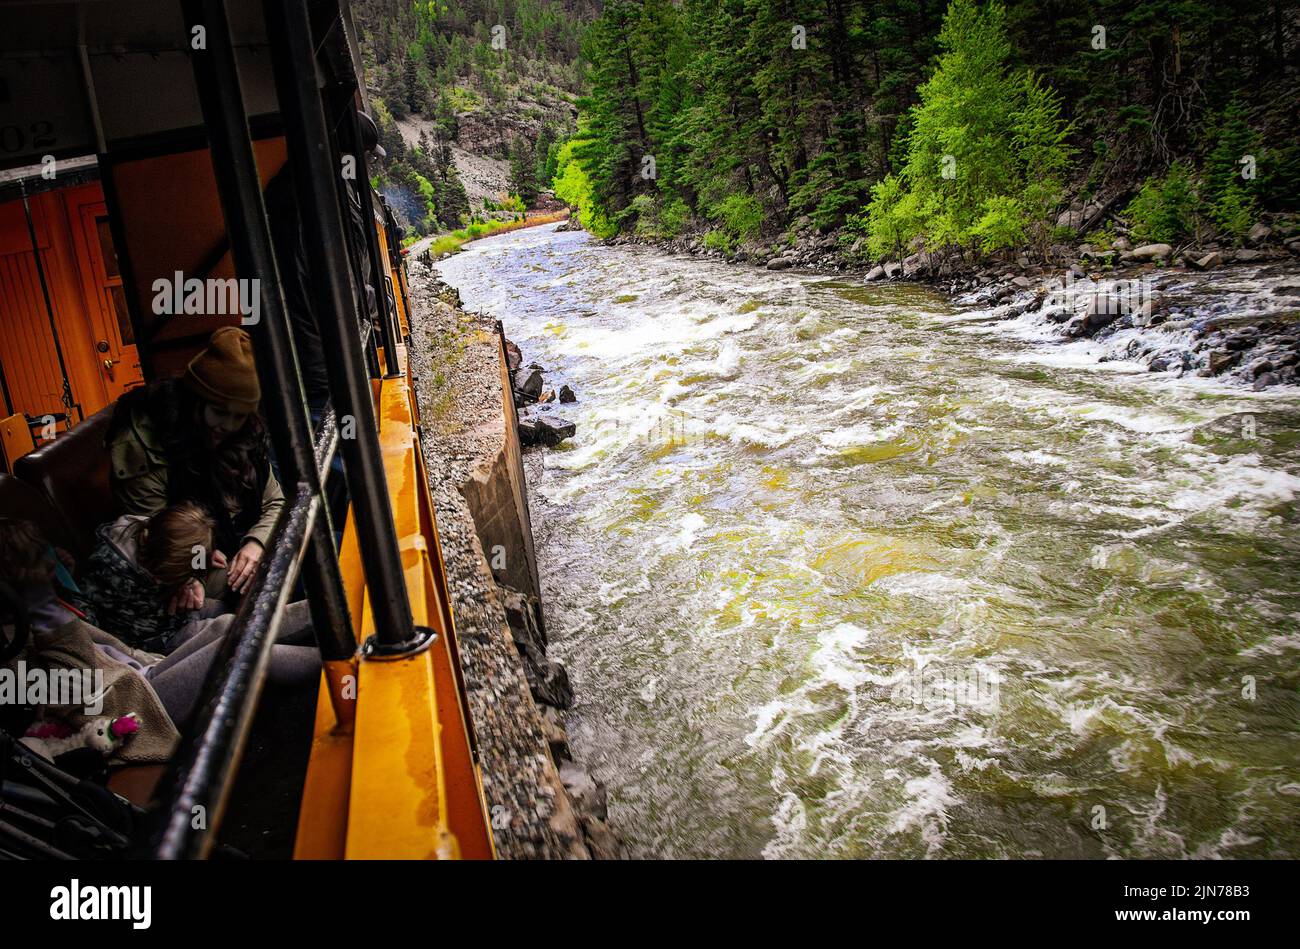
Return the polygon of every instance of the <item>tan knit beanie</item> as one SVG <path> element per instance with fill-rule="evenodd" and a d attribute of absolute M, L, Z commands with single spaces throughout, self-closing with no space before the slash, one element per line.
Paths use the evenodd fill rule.
<path fill-rule="evenodd" d="M 203 400 L 231 411 L 249 414 L 256 411 L 260 398 L 260 387 L 252 352 L 252 342 L 246 331 L 233 325 L 217 329 L 212 335 L 207 347 L 191 360 L 183 376 L 183 382 L 189 389 Z"/>

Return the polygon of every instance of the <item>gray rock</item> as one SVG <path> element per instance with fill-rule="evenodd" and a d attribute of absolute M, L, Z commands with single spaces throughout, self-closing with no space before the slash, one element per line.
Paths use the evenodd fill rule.
<path fill-rule="evenodd" d="M 590 817 L 582 817 L 582 823 L 586 842 L 593 858 L 599 860 L 611 860 L 622 859 L 624 855 L 621 843 L 605 821 Z"/>
<path fill-rule="evenodd" d="M 794 265 L 794 260 L 789 257 L 777 257 L 768 261 L 766 267 L 768 270 L 775 271 L 785 270 Z"/>
<path fill-rule="evenodd" d="M 562 404 L 576 403 L 577 399 L 575 392 L 568 384 L 562 384 L 559 389 L 558 394 L 558 401 Z"/>
<path fill-rule="evenodd" d="M 1067 227 L 1074 230 L 1078 230 L 1084 223 L 1086 219 L 1082 209 L 1069 209 L 1060 213 L 1056 220 L 1057 227 Z"/>
<path fill-rule="evenodd" d="M 566 709 L 572 705 L 573 691 L 566 671 L 562 665 L 549 659 L 542 653 L 531 646 L 521 646 L 519 649 L 530 691 L 535 701 L 559 708 Z"/>
<path fill-rule="evenodd" d="M 1120 237 L 1112 241 L 1111 247 L 1118 251 L 1126 251 L 1132 249 L 1132 244 L 1126 237 Z"/>
<path fill-rule="evenodd" d="M 1268 239 L 1272 233 L 1272 229 L 1261 222 L 1257 222 L 1247 234 L 1246 239 L 1250 244 L 1258 244 L 1262 243 Z"/>
<path fill-rule="evenodd" d="M 903 259 L 902 268 L 904 277 L 910 277 L 924 269 L 928 269 L 931 264 L 931 255 L 923 251 L 919 251 Z"/>
<path fill-rule="evenodd" d="M 1278 384 L 1280 380 L 1278 375 L 1271 371 L 1264 373 L 1255 379 L 1253 387 L 1256 391 L 1262 390 L 1270 386 Z"/>
<path fill-rule="evenodd" d="M 1251 249 L 1241 249 L 1233 252 L 1232 259 L 1237 262 L 1253 262 L 1265 256 L 1262 251 Z"/>
<path fill-rule="evenodd" d="M 567 760 L 559 762 L 559 774 L 562 782 L 580 816 L 590 816 L 602 821 L 607 820 L 607 798 L 604 790 L 585 769 Z"/>
<path fill-rule="evenodd" d="M 1105 293 L 1096 293 L 1089 298 L 1083 319 L 1083 327 L 1088 333 L 1093 333 L 1118 319 L 1126 310 L 1126 302 L 1122 296 Z"/>
<path fill-rule="evenodd" d="M 1170 244 L 1156 243 L 1142 245 L 1133 249 L 1130 254 L 1134 260 L 1144 260 L 1163 259 L 1169 257 L 1174 250 Z"/>
<path fill-rule="evenodd" d="M 1246 374 L 1251 378 L 1257 378 L 1262 375 L 1270 372 L 1276 368 L 1269 358 L 1266 356 L 1253 360 L 1246 368 Z"/>
<path fill-rule="evenodd" d="M 543 415 L 537 418 L 538 426 L 538 433 L 541 443 L 549 447 L 554 447 L 565 439 L 573 436 L 576 432 L 576 424 L 562 418 Z"/>
<path fill-rule="evenodd" d="M 864 278 L 864 282 L 870 282 L 884 278 L 886 274 L 886 269 L 884 265 L 877 265 L 867 272 Z"/>
<path fill-rule="evenodd" d="M 522 446 L 529 447 L 541 444 L 541 439 L 537 419 L 529 417 L 520 417 L 518 425 L 519 440 Z"/>
<path fill-rule="evenodd" d="M 541 371 L 531 367 L 524 369 L 518 369 L 513 375 L 513 384 L 516 392 L 528 400 L 534 401 L 541 395 L 543 384 L 543 379 Z"/>
<path fill-rule="evenodd" d="M 567 732 L 561 719 L 561 713 L 555 707 L 548 705 L 540 705 L 539 710 L 539 718 L 543 734 L 555 760 L 570 757 Z"/>
<path fill-rule="evenodd" d="M 1218 375 L 1224 371 L 1231 368 L 1239 362 L 1241 358 L 1241 353 L 1239 352 L 1215 352 L 1210 354 L 1209 358 L 1208 367 L 1212 375 Z"/>
<path fill-rule="evenodd" d="M 1241 351 L 1254 345 L 1258 337 L 1257 329 L 1246 327 L 1227 336 L 1223 341 L 1224 348 L 1230 351 Z"/>
<path fill-rule="evenodd" d="M 892 261 L 884 263 L 885 277 L 891 279 L 898 275 L 903 270 L 902 266 L 899 262 Z"/>
<path fill-rule="evenodd" d="M 1027 289 L 1033 285 L 1033 281 L 1029 278 L 1024 276 L 1017 276 L 1010 282 L 1015 286 L 1023 289 Z"/>
<path fill-rule="evenodd" d="M 1221 265 L 1223 261 L 1222 255 L 1216 252 L 1211 252 L 1193 262 L 1192 265 L 1195 269 L 1204 271 Z"/>
<path fill-rule="evenodd" d="M 547 639 L 538 620 L 538 607 L 536 598 L 502 584 L 498 584 L 508 623 L 515 641 L 531 643 L 544 652 L 548 644 Z"/>

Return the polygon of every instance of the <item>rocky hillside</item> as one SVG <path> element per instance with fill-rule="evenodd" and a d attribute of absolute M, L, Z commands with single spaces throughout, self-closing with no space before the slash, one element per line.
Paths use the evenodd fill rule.
<path fill-rule="evenodd" d="M 599 15 L 600 4 L 591 0 L 496 0 L 446 0 L 437 3 L 408 0 L 359 0 L 353 7 L 363 52 L 369 93 L 387 156 L 379 162 L 379 186 L 411 231 L 419 235 L 457 228 L 475 220 L 518 213 L 548 186 L 555 142 L 567 139 L 576 126 L 577 97 L 584 84 L 586 68 L 579 42 L 587 23 Z"/>

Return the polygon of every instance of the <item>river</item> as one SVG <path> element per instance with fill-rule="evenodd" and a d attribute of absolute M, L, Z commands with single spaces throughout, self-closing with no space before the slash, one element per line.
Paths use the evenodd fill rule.
<path fill-rule="evenodd" d="M 548 385 L 570 382 L 580 401 L 563 407 L 578 433 L 534 466 L 530 497 L 553 656 L 567 665 L 577 696 L 567 724 L 574 751 L 609 788 L 611 824 L 638 857 L 1300 857 L 1300 510 L 1300 396 L 1294 388 L 1256 393 L 1151 374 L 1121 361 L 1098 364 L 1073 345 L 1024 339 L 918 285 L 863 285 L 859 279 L 770 272 L 600 242 L 546 226 L 479 241 L 436 266 L 470 308 L 498 317 L 529 360 L 546 366 Z"/>

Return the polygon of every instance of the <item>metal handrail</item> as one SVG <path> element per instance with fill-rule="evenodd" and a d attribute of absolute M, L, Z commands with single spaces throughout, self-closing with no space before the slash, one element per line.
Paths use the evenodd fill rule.
<path fill-rule="evenodd" d="M 421 649 L 424 638 L 415 628 L 396 529 L 392 514 L 372 390 L 365 369 L 365 360 L 356 336 L 359 315 L 337 189 L 338 161 L 329 148 L 330 137 L 317 80 L 318 67 L 307 0 L 268 0 L 263 4 L 277 94 L 304 231 L 313 253 L 309 261 L 314 305 L 334 408 L 354 419 L 356 437 L 340 440 L 351 505 L 375 630 L 374 637 L 387 650 Z"/>
<path fill-rule="evenodd" d="M 324 479 L 318 466 L 288 311 L 280 281 L 242 94 L 229 23 L 222 0 L 184 0 L 183 9 L 189 27 L 206 29 L 207 46 L 191 53 L 191 62 L 212 156 L 212 164 L 237 274 L 259 285 L 264 318 L 249 327 L 254 341 L 254 354 L 264 396 L 262 404 L 283 479 L 289 485 L 304 483 L 319 492 Z M 337 562 L 331 513 L 326 505 L 318 518 L 302 573 L 317 641 L 325 661 L 348 660 L 357 652 L 352 620 Z"/>
<path fill-rule="evenodd" d="M 327 403 L 322 414 L 316 430 L 314 450 L 317 469 L 324 480 L 337 451 L 339 442 L 339 432 L 337 416 L 332 405 Z"/>
<path fill-rule="evenodd" d="M 251 727 L 285 606 L 292 594 L 293 583 L 322 500 L 306 484 L 298 484 L 294 502 L 283 510 L 274 530 L 270 562 L 256 576 L 204 684 L 194 726 L 188 729 L 164 779 L 169 804 L 163 809 L 163 824 L 154 853 L 156 859 L 205 858 L 213 845 L 247 736 Z"/>

